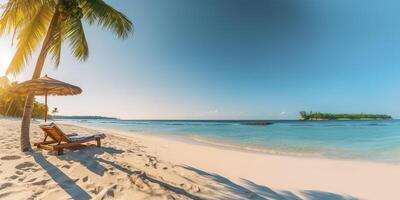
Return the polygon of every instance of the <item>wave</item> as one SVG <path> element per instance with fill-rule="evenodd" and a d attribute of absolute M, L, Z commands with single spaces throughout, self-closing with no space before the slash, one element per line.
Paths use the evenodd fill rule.
<path fill-rule="evenodd" d="M 98 123 L 109 124 L 116 124 L 120 122 L 110 121 L 102 121 Z"/>
<path fill-rule="evenodd" d="M 328 124 L 323 126 L 334 127 L 345 127 L 346 125 L 332 124 Z"/>
<path fill-rule="evenodd" d="M 232 142 L 227 142 L 225 139 L 224 141 L 217 139 L 212 139 L 207 137 L 203 137 L 196 135 L 190 135 L 189 139 L 202 144 L 215 146 L 218 147 L 232 149 L 234 150 L 247 151 L 258 153 L 262 153 L 276 155 L 294 156 L 299 157 L 323 157 L 323 154 L 322 154 L 318 152 L 302 152 L 298 150 L 300 149 L 291 149 L 293 150 L 287 149 L 277 149 L 269 148 L 267 147 L 254 144 L 243 144 Z"/>
<path fill-rule="evenodd" d="M 292 124 L 289 126 L 294 126 L 307 127 L 312 127 L 316 125 L 308 124 Z"/>
<path fill-rule="evenodd" d="M 366 125 L 368 126 L 388 126 L 386 124 L 372 123 L 368 124 Z"/>

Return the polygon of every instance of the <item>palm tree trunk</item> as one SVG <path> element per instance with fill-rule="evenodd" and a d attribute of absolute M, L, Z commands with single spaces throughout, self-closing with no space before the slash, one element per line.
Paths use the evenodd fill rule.
<path fill-rule="evenodd" d="M 29 138 L 30 125 L 33 108 L 34 95 L 32 94 L 28 94 L 26 100 L 24 110 L 21 127 L 21 135 L 20 139 L 21 145 L 21 151 L 25 152 L 31 150 L 30 137 Z M 50 23 L 49 27 L 44 40 L 35 68 L 35 70 L 32 77 L 32 80 L 40 78 L 43 67 L 48 51 L 48 46 L 54 30 L 58 22 L 59 22 L 60 14 L 58 10 L 58 5 L 56 5 L 55 12 Z"/>

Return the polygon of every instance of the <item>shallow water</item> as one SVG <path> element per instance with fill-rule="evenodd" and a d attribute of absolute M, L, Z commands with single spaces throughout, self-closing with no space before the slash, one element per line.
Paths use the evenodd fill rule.
<path fill-rule="evenodd" d="M 382 120 L 360 121 L 356 120 L 342 121 L 271 121 L 274 125 L 264 126 L 257 126 L 241 125 L 241 121 L 211 121 L 141 120 L 92 120 L 70 119 L 64 121 L 72 121 L 86 125 L 140 133 L 160 134 L 165 136 L 172 135 L 184 136 L 198 140 L 210 142 L 214 144 L 228 144 L 235 147 L 281 154 L 311 156 L 321 156 L 331 158 L 376 161 L 383 162 L 400 163 L 400 120 Z"/>

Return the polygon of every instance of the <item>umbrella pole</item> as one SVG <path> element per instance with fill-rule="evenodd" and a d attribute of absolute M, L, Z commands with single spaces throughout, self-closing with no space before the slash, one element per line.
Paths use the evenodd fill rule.
<path fill-rule="evenodd" d="M 46 90 L 45 95 L 45 122 L 47 122 L 48 113 L 47 98 L 48 93 Z"/>

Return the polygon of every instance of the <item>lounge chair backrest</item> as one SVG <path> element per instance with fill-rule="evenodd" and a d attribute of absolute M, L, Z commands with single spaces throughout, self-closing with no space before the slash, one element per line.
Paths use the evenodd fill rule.
<path fill-rule="evenodd" d="M 44 124 L 40 125 L 40 127 L 47 135 L 49 137 L 58 142 L 62 142 L 62 141 L 66 142 L 70 142 L 70 140 L 61 130 L 55 123 L 52 123 L 48 124 Z"/>

